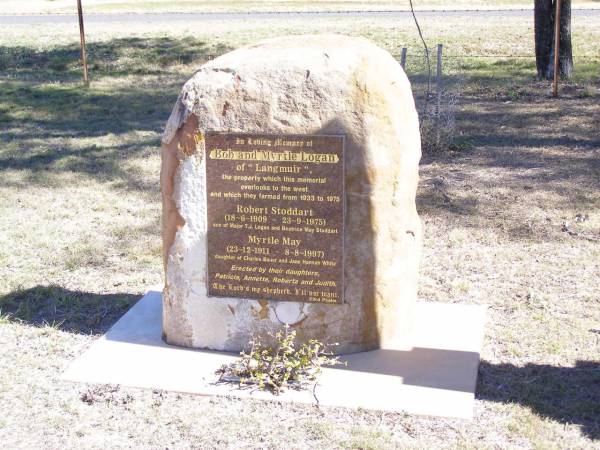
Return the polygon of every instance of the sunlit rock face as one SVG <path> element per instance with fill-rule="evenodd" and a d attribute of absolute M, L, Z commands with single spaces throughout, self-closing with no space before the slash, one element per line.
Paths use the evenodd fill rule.
<path fill-rule="evenodd" d="M 163 334 L 168 343 L 189 347 L 236 351 L 246 348 L 253 335 L 265 336 L 288 323 L 296 330 L 300 341 L 315 338 L 327 343 L 336 343 L 335 352 L 346 353 L 379 348 L 410 348 L 411 325 L 416 295 L 421 236 L 421 226 L 415 206 L 419 159 L 421 154 L 418 119 L 409 82 L 399 64 L 385 51 L 364 39 L 333 35 L 310 35 L 272 39 L 228 53 L 201 66 L 196 74 L 185 84 L 166 127 L 163 139 L 161 181 L 163 200 L 163 227 L 165 282 L 163 301 Z M 204 134 L 209 131 L 287 134 L 345 135 L 345 280 L 344 303 L 339 305 L 207 297 L 206 236 L 207 226 Z"/>

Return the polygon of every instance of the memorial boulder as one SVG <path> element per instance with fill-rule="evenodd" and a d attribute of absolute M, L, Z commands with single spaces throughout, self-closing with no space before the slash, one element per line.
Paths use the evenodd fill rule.
<path fill-rule="evenodd" d="M 333 35 L 310 35 L 272 39 L 225 54 L 201 66 L 183 88 L 167 124 L 163 138 L 161 176 L 165 281 L 163 296 L 163 336 L 167 343 L 189 347 L 240 352 L 257 335 L 268 341 L 269 334 L 286 324 L 294 328 L 300 341 L 312 339 L 339 344 L 333 349 L 340 354 L 380 348 L 409 348 L 417 285 L 421 227 L 415 205 L 420 149 L 419 123 L 409 82 L 399 64 L 387 52 L 364 39 Z"/>

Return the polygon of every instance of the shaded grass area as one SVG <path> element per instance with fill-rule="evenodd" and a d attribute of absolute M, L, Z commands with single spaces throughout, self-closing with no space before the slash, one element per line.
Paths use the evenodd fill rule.
<path fill-rule="evenodd" d="M 533 79 L 533 75 L 536 71 L 535 58 L 513 58 L 509 57 L 503 58 L 484 58 L 470 57 L 467 55 L 458 62 L 462 71 L 468 74 L 470 82 L 475 83 L 489 84 L 490 79 L 499 84 L 513 84 L 517 85 L 529 82 Z M 598 73 L 598 67 L 600 67 L 600 56 L 590 58 L 586 57 L 579 57 L 575 55 L 574 62 L 577 68 L 573 76 L 572 82 L 579 83 L 590 83 L 594 84 L 600 82 L 600 76 Z"/>
<path fill-rule="evenodd" d="M 73 291 L 56 286 L 38 286 L 31 288 L 14 291 L 0 297 L 0 315 L 5 322 L 11 322 L 24 323 L 36 326 L 49 326 L 63 331 L 88 334 L 102 334 L 138 300 L 140 296 L 129 294 L 98 294 Z"/>
<path fill-rule="evenodd" d="M 582 427 L 582 431 L 593 440 L 600 440 L 600 361 L 577 361 L 573 367 L 559 367 L 547 364 L 538 364 L 530 363 L 520 367 L 510 364 L 490 364 L 484 361 L 480 366 L 477 393 L 478 398 L 490 401 L 527 406 L 538 415 L 567 424 L 576 424 Z"/>
<path fill-rule="evenodd" d="M 123 161 L 139 156 L 148 149 L 159 147 L 159 135 L 184 79 L 178 72 L 189 63 L 200 64 L 215 55 L 225 52 L 229 48 L 222 45 L 211 45 L 193 38 L 156 38 L 152 39 L 129 38 L 114 40 L 90 45 L 90 62 L 95 81 L 89 90 L 79 84 L 78 49 L 75 45 L 62 46 L 46 51 L 37 51 L 27 47 L 1 47 L 0 51 L 4 56 L 4 80 L 0 86 L 0 125 L 3 129 L 1 140 L 3 147 L 0 153 L 0 170 L 21 170 L 50 173 L 62 172 L 79 173 L 104 180 L 124 180 L 128 186 L 144 188 L 147 184 L 122 165 Z M 136 133 L 135 139 L 120 138 L 129 133 Z"/>
<path fill-rule="evenodd" d="M 148 38 L 131 37 L 112 39 L 108 41 L 90 42 L 87 47 L 89 69 L 99 76 L 152 75 L 172 73 L 171 66 L 199 63 L 231 49 L 223 44 L 210 44 L 203 40 L 188 36 L 176 38 L 164 36 Z M 15 77 L 37 78 L 47 81 L 54 79 L 68 80 L 75 76 L 81 77 L 80 58 L 80 48 L 77 42 L 40 51 L 31 46 L 8 46 L 0 47 L 0 70 L 7 71 Z"/>
<path fill-rule="evenodd" d="M 517 58 L 493 56 L 487 57 L 478 57 L 466 55 L 443 58 L 443 88 L 449 92 L 468 90 L 475 88 L 496 88 L 499 94 L 506 92 L 509 97 L 505 100 L 516 100 L 520 98 L 519 90 L 523 90 L 523 86 L 532 85 L 538 81 L 535 76 L 536 71 L 535 58 Z M 577 68 L 572 79 L 567 81 L 561 80 L 561 86 L 567 86 L 567 97 L 573 97 L 572 86 L 577 85 L 582 87 L 589 86 L 589 89 L 582 89 L 575 97 L 579 98 L 594 97 L 598 95 L 597 87 L 600 83 L 600 56 L 593 58 L 575 57 L 574 61 Z M 427 85 L 428 75 L 426 60 L 423 54 L 417 53 L 408 63 L 406 69 L 418 99 L 422 100 Z M 432 95 L 435 95 L 436 79 L 436 60 L 433 56 L 430 61 L 431 67 L 430 87 Z M 549 93 L 551 82 L 545 80 L 537 84 L 538 88 L 542 86 L 547 87 Z M 400 54 L 394 54 L 395 58 L 400 60 Z M 538 89 L 537 95 L 542 91 Z"/>

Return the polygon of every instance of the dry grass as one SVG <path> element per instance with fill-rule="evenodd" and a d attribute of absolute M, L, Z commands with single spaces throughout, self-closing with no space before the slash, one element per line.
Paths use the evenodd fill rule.
<path fill-rule="evenodd" d="M 78 85 L 76 29 L 7 27 L 0 38 L 0 347 L 0 443 L 9 448 L 600 448 L 600 291 L 600 243 L 586 238 L 600 236 L 600 144 L 597 128 L 600 118 L 598 62 L 578 62 L 579 85 L 564 88 L 561 100 L 548 99 L 545 86 L 531 82 L 532 63 L 464 60 L 449 73 L 449 87 L 461 72 L 460 101 L 456 116 L 459 138 L 452 152 L 423 158 L 418 204 L 425 231 L 420 297 L 427 300 L 490 304 L 490 310 L 473 422 L 281 404 L 194 396 L 111 387 L 95 387 L 59 382 L 58 375 L 150 285 L 161 282 L 159 230 L 158 155 L 159 134 L 182 83 L 203 59 L 259 37 L 299 31 L 344 30 L 368 36 L 392 50 L 417 41 L 409 22 L 360 20 L 218 24 L 208 30 L 190 24 L 182 28 L 89 28 L 93 84 L 88 91 Z M 476 41 L 476 37 L 502 33 L 507 47 L 530 52 L 530 23 L 518 20 L 511 24 L 490 20 L 451 35 L 460 23 L 425 23 L 431 42 L 444 39 L 448 52 L 503 50 L 495 38 Z M 576 47 L 598 51 L 598 23 L 578 21 Z M 418 93 L 423 91 L 422 68 L 408 66 Z M 573 235 L 563 231 L 566 220 Z"/>
<path fill-rule="evenodd" d="M 408 1 L 384 0 L 266 0 L 259 1 L 241 0 L 177 0 L 173 1 L 161 0 L 128 0 L 124 1 L 106 0 L 85 0 L 83 4 L 86 12 L 147 12 L 170 11 L 193 12 L 220 11 L 306 11 L 317 10 L 321 11 L 342 10 L 405 10 L 409 8 Z M 25 2 L 21 0 L 0 0 L 0 5 L 4 13 L 29 13 L 76 12 L 75 6 L 71 0 L 29 0 Z M 420 9 L 447 8 L 493 8 L 514 7 L 531 8 L 531 4 L 524 0 L 454 0 L 450 6 L 447 0 L 424 0 L 416 2 L 415 7 Z M 574 5 L 580 7 L 597 7 L 595 0 L 572 0 Z"/>

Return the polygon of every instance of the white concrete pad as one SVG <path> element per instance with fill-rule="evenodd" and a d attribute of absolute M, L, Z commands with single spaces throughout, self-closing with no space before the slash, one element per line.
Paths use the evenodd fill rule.
<path fill-rule="evenodd" d="M 477 305 L 444 304 L 419 302 L 416 311 L 416 331 L 413 351 L 385 349 L 344 356 L 349 365 L 345 368 L 325 368 L 315 392 L 320 405 L 370 409 L 417 414 L 462 418 L 473 418 L 473 404 L 480 350 L 483 338 L 486 307 Z M 161 292 L 151 290 L 127 312 L 111 329 L 70 365 L 62 377 L 64 380 L 168 390 L 205 395 L 225 395 L 316 404 L 312 392 L 289 390 L 278 396 L 252 389 L 241 389 L 228 384 L 217 384 L 218 376 L 214 373 L 220 366 L 233 361 L 238 355 L 221 352 L 194 350 L 175 347 L 165 344 L 161 338 Z"/>

